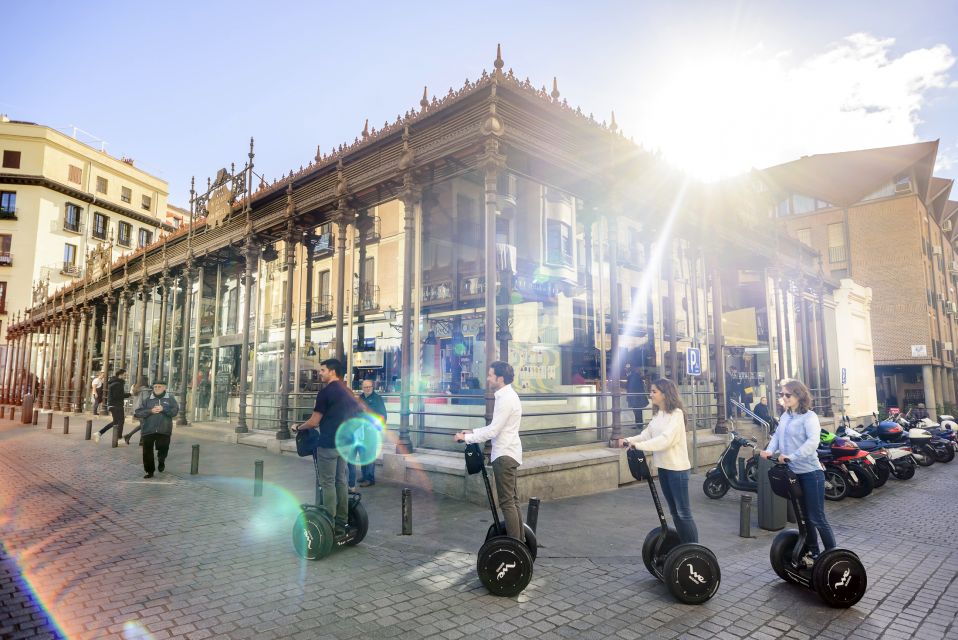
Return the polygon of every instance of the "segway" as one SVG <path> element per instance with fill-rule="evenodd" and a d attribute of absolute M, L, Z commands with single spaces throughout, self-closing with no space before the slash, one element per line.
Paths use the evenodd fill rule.
<path fill-rule="evenodd" d="M 701 604 L 713 597 L 717 591 L 721 580 L 721 572 L 716 556 L 705 546 L 695 543 L 680 543 L 678 533 L 669 527 L 646 458 L 646 452 L 630 448 L 627 455 L 630 472 L 638 480 L 648 482 L 661 526 L 651 530 L 646 537 L 642 549 L 643 562 L 650 573 L 665 584 L 672 596 L 684 604 Z"/>
<path fill-rule="evenodd" d="M 335 536 L 334 518 L 323 505 L 323 492 L 317 477 L 316 492 L 316 504 L 300 504 L 301 511 L 294 524 L 292 532 L 294 550 L 301 557 L 311 561 L 319 560 L 330 554 L 334 548 L 357 545 L 363 540 L 368 531 L 368 515 L 361 501 L 361 495 L 357 493 L 349 495 L 348 508 L 348 520 L 345 533 Z"/>
<path fill-rule="evenodd" d="M 788 582 L 801 585 L 816 592 L 827 605 L 838 608 L 848 608 L 857 603 L 863 596 L 867 587 L 867 577 L 865 569 L 857 555 L 850 550 L 838 548 L 831 549 L 822 553 L 812 562 L 805 558 L 808 529 L 802 498 L 802 489 L 795 474 L 776 455 L 769 458 L 775 465 L 767 472 L 774 493 L 790 500 L 798 527 L 797 531 L 792 529 L 783 531 L 775 537 L 770 549 L 770 561 L 773 569 L 778 576 Z"/>
<path fill-rule="evenodd" d="M 486 538 L 477 555 L 477 572 L 482 583 L 493 595 L 511 597 L 520 594 L 531 581 L 534 561 L 537 554 L 537 541 L 534 533 L 528 525 L 524 524 L 525 544 L 506 535 L 505 523 L 501 520 L 493 498 L 491 486 L 485 466 L 482 451 L 478 444 L 468 444 L 465 449 L 466 471 L 471 475 L 481 472 L 494 522 L 488 530 Z"/>

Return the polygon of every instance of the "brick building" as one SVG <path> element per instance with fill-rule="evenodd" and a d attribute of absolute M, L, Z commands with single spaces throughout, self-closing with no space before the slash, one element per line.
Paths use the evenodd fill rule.
<path fill-rule="evenodd" d="M 956 403 L 955 355 L 958 272 L 953 225 L 958 203 L 948 199 L 954 182 L 932 176 L 939 145 L 934 141 L 893 147 L 809 156 L 759 172 L 773 195 L 775 217 L 782 219 L 789 233 L 821 253 L 823 273 L 835 279 L 848 278 L 872 290 L 871 324 L 874 347 L 875 381 L 879 404 L 906 407 L 924 403 L 932 411 Z"/>

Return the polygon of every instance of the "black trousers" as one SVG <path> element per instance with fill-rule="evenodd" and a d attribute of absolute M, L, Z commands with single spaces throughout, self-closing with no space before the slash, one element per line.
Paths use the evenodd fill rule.
<path fill-rule="evenodd" d="M 160 434 L 154 433 L 141 437 L 143 444 L 143 458 L 144 470 L 148 473 L 154 473 L 155 469 L 154 454 L 153 450 L 155 445 L 157 452 L 158 460 L 160 464 L 164 464 L 167 456 L 170 444 L 171 436 L 167 434 Z"/>
<path fill-rule="evenodd" d="M 118 431 L 118 438 L 123 438 L 123 430 L 125 418 L 123 407 L 110 407 L 110 412 L 113 419 L 98 432 L 102 435 L 112 428 L 117 427 Z"/>

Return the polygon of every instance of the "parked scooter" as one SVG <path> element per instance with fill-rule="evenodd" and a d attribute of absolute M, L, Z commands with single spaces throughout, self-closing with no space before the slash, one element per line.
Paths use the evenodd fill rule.
<path fill-rule="evenodd" d="M 926 431 L 916 428 L 913 439 L 910 430 L 906 431 L 908 423 L 902 418 L 879 421 L 877 415 L 873 414 L 874 419 L 873 423 L 867 426 L 861 427 L 859 431 L 865 435 L 876 437 L 882 442 L 891 444 L 895 443 L 909 447 L 914 459 L 919 466 L 927 467 L 933 464 L 937 458 L 934 448 L 930 445 L 931 437 Z M 905 421 L 905 425 L 900 424 L 899 420 Z"/>
<path fill-rule="evenodd" d="M 873 458 L 850 441 L 844 438 L 838 438 L 826 431 L 830 437 L 828 443 L 818 449 L 818 456 L 825 469 L 826 482 L 825 497 L 832 500 L 840 500 L 846 495 L 857 498 L 863 498 L 873 491 L 875 484 L 875 474 L 869 469 L 875 462 Z M 846 483 L 842 494 L 842 482 Z M 832 484 L 831 492 L 827 485 Z"/>
<path fill-rule="evenodd" d="M 740 465 L 739 451 L 744 447 L 754 449 L 757 445 L 754 441 L 744 438 L 732 430 L 730 434 L 731 438 L 728 445 L 721 455 L 715 467 L 707 472 L 703 485 L 705 495 L 713 499 L 721 499 L 731 487 L 741 491 L 757 492 L 757 483 L 754 473 L 754 465 L 750 465 L 743 459 Z M 752 474 L 748 472 L 749 465 L 752 467 Z M 751 457 L 747 462 L 752 462 Z"/>

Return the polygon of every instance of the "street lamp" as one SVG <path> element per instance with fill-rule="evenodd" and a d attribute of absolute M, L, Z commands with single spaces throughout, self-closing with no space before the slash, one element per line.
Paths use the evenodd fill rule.
<path fill-rule="evenodd" d="M 393 323 L 397 320 L 398 312 L 391 306 L 383 311 L 383 318 L 388 322 L 390 327 L 397 331 L 401 333 L 402 327 L 402 323 Z"/>

